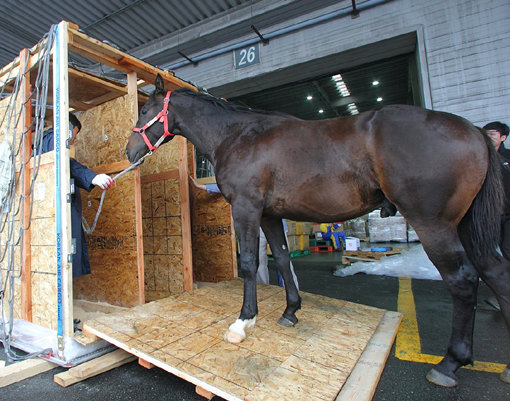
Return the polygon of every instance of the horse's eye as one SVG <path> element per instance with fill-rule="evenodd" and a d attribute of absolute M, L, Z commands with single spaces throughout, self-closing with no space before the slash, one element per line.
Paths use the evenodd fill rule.
<path fill-rule="evenodd" d="M 142 109 L 141 113 L 144 115 L 148 112 L 147 111 L 146 109 Z"/>

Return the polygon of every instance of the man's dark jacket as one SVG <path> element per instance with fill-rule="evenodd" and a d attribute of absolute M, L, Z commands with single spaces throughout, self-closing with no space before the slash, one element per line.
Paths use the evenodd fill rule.
<path fill-rule="evenodd" d="M 498 152 L 502 159 L 502 173 L 503 185 L 505 193 L 506 199 L 505 203 L 504 212 L 505 217 L 510 217 L 510 149 L 506 149 L 502 143 L 498 150 Z"/>
<path fill-rule="evenodd" d="M 72 236 L 76 241 L 76 252 L 73 256 L 73 277 L 77 277 L 83 275 L 92 273 L 91 272 L 87 244 L 81 221 L 82 211 L 80 192 L 78 188 L 72 196 L 71 205 L 71 214 Z M 70 176 L 74 179 L 75 185 L 79 188 L 86 189 L 89 193 L 94 187 L 92 181 L 96 174 L 91 170 L 70 157 Z M 54 136 L 53 129 L 49 129 L 43 133 L 41 154 L 54 150 Z"/>

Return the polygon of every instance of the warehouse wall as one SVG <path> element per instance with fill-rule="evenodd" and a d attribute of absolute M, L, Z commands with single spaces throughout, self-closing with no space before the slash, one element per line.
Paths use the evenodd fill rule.
<path fill-rule="evenodd" d="M 424 92 L 430 103 L 424 103 L 434 109 L 455 113 L 467 118 L 476 124 L 482 124 L 494 120 L 510 121 L 508 105 L 510 101 L 510 84 L 508 80 L 510 61 L 510 3 L 506 0 L 391 0 L 363 11 L 358 18 L 342 17 L 274 38 L 265 46 L 260 45 L 260 63 L 246 68 L 234 70 L 233 51 L 200 62 L 197 66 L 187 65 L 174 70 L 179 77 L 195 82 L 221 96 L 234 96 L 281 84 L 282 75 L 290 82 L 315 75 L 318 69 L 332 72 L 368 61 L 374 57 L 384 57 L 384 53 L 398 53 L 397 41 L 392 44 L 391 38 L 417 32 L 417 46 L 424 83 Z M 318 16 L 319 12 L 298 20 L 286 21 L 266 32 L 270 32 Z M 341 1 L 339 5 L 322 10 L 322 14 L 350 6 L 351 1 Z M 367 52 L 359 54 L 351 50 L 367 45 Z M 228 45 L 241 42 L 249 37 L 241 37 L 224 44 Z M 286 74 L 274 75 L 277 71 L 284 72 L 293 65 L 292 75 Z M 372 46 L 381 41 L 381 46 Z M 359 6 L 365 2 L 357 1 Z M 342 54 L 351 56 L 343 58 Z"/>

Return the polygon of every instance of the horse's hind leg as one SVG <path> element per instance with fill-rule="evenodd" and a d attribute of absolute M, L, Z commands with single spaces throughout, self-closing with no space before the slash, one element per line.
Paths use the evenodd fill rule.
<path fill-rule="evenodd" d="M 440 273 L 451 295 L 453 303 L 452 326 L 451 335 L 447 351 L 442 361 L 427 374 L 427 379 L 433 383 L 441 386 L 450 387 L 456 386 L 458 382 L 455 372 L 461 366 L 472 363 L 472 356 L 473 334 L 475 315 L 478 284 L 479 275 L 471 263 L 460 241 L 455 229 L 448 227 L 441 229 L 425 229 L 416 225 L 416 230 L 427 254 Z"/>
<path fill-rule="evenodd" d="M 510 261 L 503 257 L 489 257 L 481 261 L 473 258 L 480 275 L 483 280 L 495 294 L 506 323 L 509 334 L 510 334 Z M 508 364 L 506 368 L 500 376 L 501 380 L 510 384 L 510 364 Z"/>
<path fill-rule="evenodd" d="M 285 285 L 287 306 L 283 314 L 278 323 L 285 326 L 292 326 L 296 324 L 298 320 L 294 313 L 301 307 L 301 299 L 299 296 L 290 267 L 290 257 L 281 219 L 277 218 L 270 218 L 262 217 L 261 226 L 265 234 L 271 248 L 277 267 L 281 274 Z"/>

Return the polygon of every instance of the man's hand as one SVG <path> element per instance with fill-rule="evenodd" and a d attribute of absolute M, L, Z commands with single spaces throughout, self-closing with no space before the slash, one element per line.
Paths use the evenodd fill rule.
<path fill-rule="evenodd" d="M 206 190 L 206 185 L 204 184 L 199 184 L 194 177 L 190 176 L 189 177 L 193 185 L 197 188 L 202 190 Z"/>
<path fill-rule="evenodd" d="M 92 184 L 98 186 L 102 189 L 104 190 L 109 188 L 114 185 L 114 181 L 108 175 L 104 174 L 97 174 L 92 181 Z"/>

